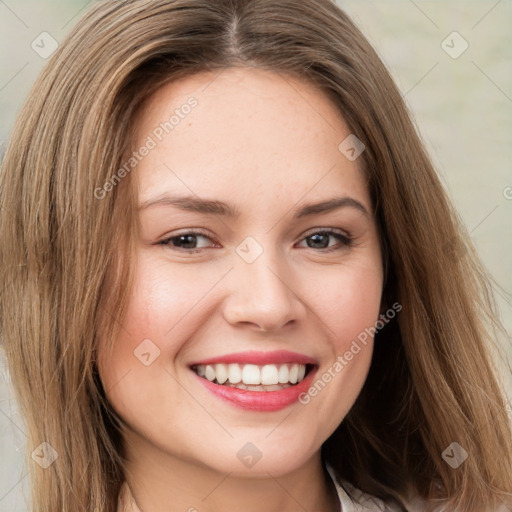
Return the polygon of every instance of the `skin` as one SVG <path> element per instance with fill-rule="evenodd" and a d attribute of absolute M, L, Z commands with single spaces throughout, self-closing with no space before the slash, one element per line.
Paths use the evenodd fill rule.
<path fill-rule="evenodd" d="M 296 512 L 298 504 L 306 511 L 338 511 L 338 500 L 330 479 L 321 466 L 320 448 L 350 410 L 366 379 L 372 355 L 373 339 L 306 405 L 297 402 L 277 412 L 246 411 L 219 400 L 197 382 L 197 377 L 187 366 L 193 361 L 245 350 L 292 350 L 318 359 L 320 377 L 365 329 L 375 324 L 381 310 L 383 272 L 377 228 L 365 179 L 357 160 L 349 161 L 337 147 L 351 133 L 337 109 L 325 95 L 306 82 L 255 68 L 229 68 L 218 74 L 200 73 L 163 86 L 150 99 L 137 121 L 137 149 L 151 133 L 192 95 L 199 103 L 133 170 L 140 205 L 164 193 L 230 202 L 242 212 L 238 219 L 180 210 L 176 206 L 159 204 L 141 210 L 135 282 L 120 336 L 110 356 L 100 343 L 100 373 L 109 401 L 128 425 L 122 433 L 128 460 L 126 477 L 141 511 L 197 511 Z M 365 206 L 368 216 L 352 206 L 294 220 L 293 211 L 304 204 L 329 199 L 335 196 L 350 196 Z M 235 250 L 248 235 L 256 240 L 264 251 L 253 263 L 247 263 Z M 151 339 L 161 354 L 147 367 L 133 354 L 143 339 Z M 262 458 L 252 467 L 245 467 L 236 454 L 249 441 L 259 449 Z M 352 235 L 353 243 L 348 247 L 331 234 L 314 243 L 310 235 L 329 228 Z M 205 232 L 195 240 L 161 244 L 163 240 L 186 233 L 193 229 Z M 187 247 L 201 249 L 193 254 Z"/>

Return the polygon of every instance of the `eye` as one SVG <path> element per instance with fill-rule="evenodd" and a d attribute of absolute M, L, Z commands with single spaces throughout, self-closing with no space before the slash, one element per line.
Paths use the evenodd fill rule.
<path fill-rule="evenodd" d="M 347 234 L 330 229 L 324 229 L 326 230 L 317 231 L 308 235 L 303 239 L 307 241 L 311 240 L 307 247 L 311 248 L 322 249 L 327 252 L 344 248 L 352 244 L 352 238 Z M 342 247 L 329 246 L 329 238 L 336 238 L 341 246 Z"/>
<path fill-rule="evenodd" d="M 208 240 L 212 240 L 209 237 L 202 233 L 197 231 L 189 231 L 184 233 L 168 238 L 159 242 L 159 245 L 163 245 L 168 246 L 171 248 L 183 249 L 185 252 L 192 253 L 196 253 L 201 251 L 205 246 L 198 248 L 200 249 L 195 248 L 198 239 L 203 238 Z"/>

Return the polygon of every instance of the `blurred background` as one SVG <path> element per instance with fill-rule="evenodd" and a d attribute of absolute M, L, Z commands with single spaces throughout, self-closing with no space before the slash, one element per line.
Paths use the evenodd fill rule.
<path fill-rule="evenodd" d="M 354 19 L 388 66 L 415 118 L 419 129 L 440 176 L 488 270 L 500 286 L 495 288 L 503 323 L 508 333 L 512 333 L 512 299 L 507 293 L 512 293 L 512 31 L 512 2 L 508 0 L 440 0 L 436 1 L 410 0 L 339 0 L 338 4 Z M 50 54 L 92 3 L 84 0 L 0 0 L 0 155 L 2 155 L 17 113 L 36 78 Z M 0 346 L 0 512 L 27 512 L 25 497 L 29 497 L 27 467 L 23 452 L 25 439 L 24 426 L 12 394 L 4 354 Z M 510 341 L 505 340 L 498 355 L 507 389 L 512 400 L 512 379 L 509 366 L 512 360 Z"/>

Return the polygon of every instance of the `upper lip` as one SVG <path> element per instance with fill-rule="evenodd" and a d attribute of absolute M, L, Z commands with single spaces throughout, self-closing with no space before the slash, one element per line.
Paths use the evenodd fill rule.
<path fill-rule="evenodd" d="M 317 359 L 298 353 L 285 350 L 278 350 L 269 352 L 255 351 L 237 352 L 198 361 L 191 362 L 188 366 L 204 365 L 222 363 L 232 363 L 253 364 L 257 365 L 293 363 L 318 365 Z"/>

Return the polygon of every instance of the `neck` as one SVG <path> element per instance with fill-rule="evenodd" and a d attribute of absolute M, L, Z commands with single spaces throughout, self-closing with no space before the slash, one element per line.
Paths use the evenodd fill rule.
<path fill-rule="evenodd" d="M 299 467 L 285 474 L 273 475 L 271 471 L 260 472 L 257 477 L 246 472 L 241 474 L 237 472 L 221 473 L 192 461 L 165 454 L 148 443 L 135 453 L 131 453 L 127 442 L 128 461 L 126 469 L 126 479 L 140 512 L 236 512 L 242 509 L 246 512 L 295 512 L 299 509 L 327 512 L 339 512 L 339 501 L 336 490 L 329 475 L 323 467 L 319 451 Z"/>

